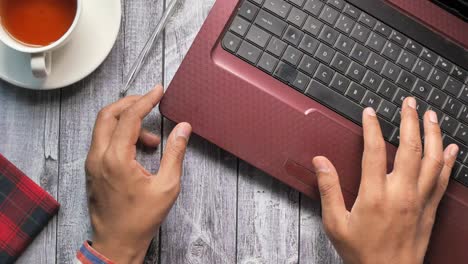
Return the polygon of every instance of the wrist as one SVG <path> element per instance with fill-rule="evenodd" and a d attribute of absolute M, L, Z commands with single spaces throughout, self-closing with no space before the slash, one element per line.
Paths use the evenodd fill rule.
<path fill-rule="evenodd" d="M 120 264 L 139 264 L 143 263 L 146 253 L 149 244 L 143 243 L 139 245 L 134 245 L 130 247 L 119 241 L 110 241 L 112 242 L 105 241 L 101 241 L 97 239 L 92 244 L 92 248 L 100 254 L 115 263 Z"/>

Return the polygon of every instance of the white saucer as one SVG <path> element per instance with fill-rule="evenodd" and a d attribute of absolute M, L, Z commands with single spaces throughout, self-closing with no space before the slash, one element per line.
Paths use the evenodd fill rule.
<path fill-rule="evenodd" d="M 105 59 L 110 52 L 115 43 L 120 29 L 121 21 L 121 4 L 120 0 L 83 0 L 82 15 L 70 41 L 66 45 L 52 53 L 52 73 L 46 78 L 41 80 L 36 78 L 32 75 L 30 63 L 30 55 L 21 53 L 11 49 L 0 42 L 0 78 L 17 86 L 37 90 L 45 90 L 65 87 L 81 80 L 94 71 Z"/>

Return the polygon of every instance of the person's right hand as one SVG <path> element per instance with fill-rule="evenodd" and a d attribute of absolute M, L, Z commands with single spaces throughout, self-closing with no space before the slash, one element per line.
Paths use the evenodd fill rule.
<path fill-rule="evenodd" d="M 433 226 L 438 205 L 446 190 L 458 151 L 457 145 L 450 145 L 444 152 L 441 133 L 436 112 L 428 111 L 424 117 L 424 129 L 425 133 L 424 152 L 422 146 L 415 98 L 407 98 L 403 105 L 399 148 L 395 160 L 393 172 L 387 174 L 386 146 L 375 111 L 370 108 L 366 109 L 363 114 L 364 140 L 364 152 L 362 164 L 362 177 L 358 196 L 351 211 L 346 210 L 337 172 L 329 160 L 323 157 L 314 158 L 313 163 L 317 174 L 322 206 L 322 214 L 325 231 L 345 263 L 352 264 L 391 264 L 418 264 L 423 263 Z"/>

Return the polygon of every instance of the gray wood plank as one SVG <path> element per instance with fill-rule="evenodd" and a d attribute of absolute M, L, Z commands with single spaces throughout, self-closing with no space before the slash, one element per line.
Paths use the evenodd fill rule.
<path fill-rule="evenodd" d="M 60 91 L 43 92 L 31 91 L 18 88 L 4 82 L 0 81 L 0 131 L 2 131 L 2 140 L 0 140 L 0 152 L 33 180 L 53 196 L 57 198 L 58 162 L 58 146 Z M 55 263 L 57 218 L 53 218 L 48 225 L 33 242 L 16 263 Z"/>
<path fill-rule="evenodd" d="M 302 195 L 301 200 L 300 234 L 300 263 L 321 264 L 329 264 L 342 263 L 341 258 L 339 257 L 325 233 L 322 226 L 322 221 L 320 215 L 320 203 L 317 201 L 313 201 Z"/>
<path fill-rule="evenodd" d="M 161 229 L 161 263 L 235 263 L 236 214 L 237 162 L 235 158 L 197 136 L 192 136 L 184 165 L 184 174 L 182 178 L 182 190 L 180 196 Z M 169 83 L 185 55 L 215 0 L 200 0 L 198 1 L 185 1 L 184 5 L 176 13 L 174 18 L 166 29 L 165 56 L 165 84 Z M 164 136 L 168 135 L 173 126 L 171 122 L 164 120 Z"/>
<path fill-rule="evenodd" d="M 237 246 L 238 250 L 237 263 L 288 263 L 286 264 L 298 263 L 299 241 L 299 196 L 298 192 L 281 183 L 250 165 L 241 161 L 239 171 L 238 200 L 238 239 Z"/>
<path fill-rule="evenodd" d="M 115 46 L 108 58 L 91 76 L 76 84 L 62 90 L 60 144 L 60 152 L 59 199 L 62 205 L 58 219 L 58 263 L 72 263 L 76 252 L 85 239 L 91 239 L 91 234 L 86 199 L 84 163 L 91 140 L 92 132 L 96 116 L 99 110 L 106 105 L 117 100 L 119 96 L 119 87 L 122 79 L 123 65 L 123 36 L 121 32 Z"/>
<path fill-rule="evenodd" d="M 124 34 L 125 38 L 124 55 L 125 60 L 124 67 L 124 76 L 126 76 L 133 64 L 162 15 L 164 6 L 163 1 L 145 0 L 133 0 L 131 1 L 125 1 L 125 13 Z M 160 40 L 150 53 L 144 66 L 133 84 L 129 94 L 144 94 L 148 91 L 153 88 L 155 84 L 162 83 L 163 75 L 163 67 L 162 63 L 163 53 L 162 40 Z M 160 148 L 155 150 L 147 149 L 138 151 L 137 159 L 150 171 L 155 172 L 159 166 L 161 153 Z M 147 129 L 161 136 L 161 117 L 157 108 L 144 120 L 143 126 Z M 159 233 L 156 233 L 151 246 L 148 251 L 145 263 L 158 263 L 159 257 Z"/>

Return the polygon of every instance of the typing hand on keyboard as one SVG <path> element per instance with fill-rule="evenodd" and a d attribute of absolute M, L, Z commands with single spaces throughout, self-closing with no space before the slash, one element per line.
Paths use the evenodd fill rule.
<path fill-rule="evenodd" d="M 351 211 L 346 210 L 337 173 L 330 161 L 323 157 L 316 157 L 313 161 L 317 174 L 322 203 L 322 213 L 325 229 L 338 252 L 346 263 L 422 263 L 427 249 L 438 205 L 446 189 L 459 149 L 457 145 L 451 144 L 444 151 L 441 131 L 436 112 L 430 111 L 425 113 L 423 122 L 425 134 L 424 149 L 422 145 L 415 98 L 408 98 L 403 102 L 400 135 L 400 145 L 397 153 L 393 172 L 387 174 L 386 144 L 375 111 L 370 108 L 364 109 L 363 120 L 365 146 L 362 164 L 362 178 L 358 197 Z"/>

